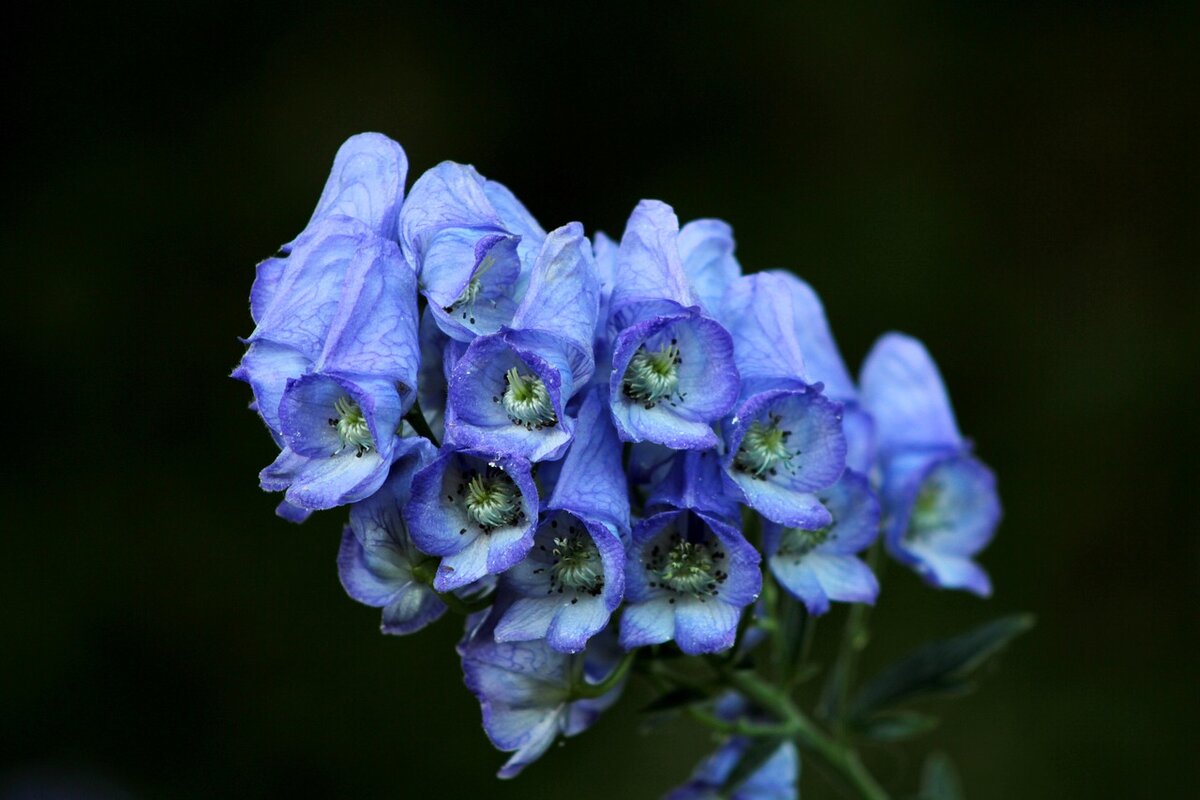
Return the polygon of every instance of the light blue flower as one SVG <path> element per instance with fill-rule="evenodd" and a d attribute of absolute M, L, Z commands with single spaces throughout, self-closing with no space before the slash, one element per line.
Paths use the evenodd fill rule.
<path fill-rule="evenodd" d="M 502 778 L 514 777 L 543 754 L 559 736 L 574 736 L 590 727 L 602 712 L 616 702 L 624 686 L 623 678 L 610 690 L 598 697 L 581 697 L 578 688 L 600 683 L 611 674 L 620 656 L 609 636 L 596 637 L 582 653 L 568 654 L 553 650 L 545 641 L 497 642 L 494 638 L 494 626 L 498 613 L 494 610 L 491 614 L 474 616 L 468 623 L 468 633 L 459 647 L 466 685 L 480 700 L 485 731 L 495 748 L 513 753 L 497 775 Z"/>
<path fill-rule="evenodd" d="M 944 588 L 965 589 L 983 597 L 992 591 L 987 573 L 971 559 L 988 544 L 1002 514 L 991 471 L 971 455 L 971 444 L 960 435 L 938 368 L 919 341 L 896 333 L 882 336 L 866 359 L 860 380 L 864 405 L 874 419 L 883 477 L 882 497 L 885 511 L 885 542 L 891 555 L 915 569 L 930 584 Z"/>
<path fill-rule="evenodd" d="M 434 589 L 446 592 L 466 586 L 486 576 L 502 573 L 522 560 L 532 546 L 534 524 L 538 518 L 539 502 L 529 463 L 523 459 L 497 458 L 485 453 L 444 446 L 436 459 L 413 475 L 411 498 L 404 510 L 404 517 L 413 540 L 421 551 L 441 558 L 434 581 Z"/>
<path fill-rule="evenodd" d="M 296 509 L 324 509 L 363 499 L 381 486 L 396 455 L 401 420 L 413 402 L 419 359 L 417 338 L 415 278 L 395 244 L 378 236 L 363 223 L 345 216 L 326 216 L 297 239 L 249 341 L 249 348 L 232 376 L 249 382 L 255 394 L 255 406 L 283 451 L 273 464 L 260 474 L 263 489 L 286 492 L 283 512 L 302 518 Z"/>
<path fill-rule="evenodd" d="M 848 469 L 837 483 L 819 493 L 819 498 L 831 515 L 830 523 L 819 528 L 803 529 L 768 523 L 764 526 L 764 549 L 770 569 L 781 586 L 804 603 L 810 614 L 818 615 L 827 612 L 831 601 L 873 603 L 880 589 L 876 577 L 857 555 L 874 541 L 878 533 L 879 505 L 865 477 Z"/>
<path fill-rule="evenodd" d="M 621 448 L 598 386 L 585 400 L 579 414 L 579 432 L 565 458 L 553 492 L 542 515 L 529 556 L 500 577 L 500 591 L 513 599 L 496 624 L 496 641 L 526 641 L 544 638 L 553 649 L 565 652 L 579 652 L 590 638 L 604 628 L 624 595 L 624 548 L 621 534 L 629 535 L 629 508 L 621 462 Z"/>
<path fill-rule="evenodd" d="M 567 402 L 590 380 L 594 367 L 592 347 L 599 302 L 599 280 L 591 249 L 580 224 L 572 223 L 552 232 L 546 239 L 533 267 L 527 292 L 514 313 L 510 324 L 497 333 L 476 337 L 458 361 L 450 377 L 446 434 L 454 445 L 537 461 L 561 457 L 574 433 L 574 421 L 566 413 Z"/>
<path fill-rule="evenodd" d="M 473 167 L 446 161 L 422 175 L 414 184 L 399 216 L 400 241 L 405 254 L 418 272 L 421 289 L 439 326 L 452 338 L 466 343 L 479 334 L 493 333 L 510 323 L 528 281 L 530 268 L 547 234 L 505 186 L 482 178 Z"/>
<path fill-rule="evenodd" d="M 618 251 L 614 289 L 610 301 L 610 331 L 614 333 L 610 385 L 610 406 L 619 434 L 624 441 L 651 441 L 677 449 L 706 449 L 718 443 L 710 424 L 730 411 L 738 395 L 739 379 L 729 333 L 701 306 L 701 296 L 691 284 L 682 259 L 678 221 L 670 207 L 656 201 L 642 201 L 632 213 Z M 707 292 L 724 279 L 720 269 L 696 269 Z M 713 262 L 697 245 L 697 265 Z"/>
<path fill-rule="evenodd" d="M 623 647 L 629 648 L 674 640 L 681 650 L 688 655 L 717 652 L 733 645 L 738 621 L 744 607 L 753 602 L 761 591 L 760 555 L 732 525 L 699 511 L 666 511 L 652 516 L 636 524 L 626 559 L 626 603 L 621 620 L 620 640 Z"/>

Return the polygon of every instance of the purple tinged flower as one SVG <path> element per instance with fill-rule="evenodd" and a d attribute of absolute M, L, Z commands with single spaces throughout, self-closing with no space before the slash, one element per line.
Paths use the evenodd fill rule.
<path fill-rule="evenodd" d="M 624 686 L 624 677 L 612 689 L 597 697 L 583 697 L 578 690 L 600 683 L 612 673 L 620 655 L 609 636 L 596 637 L 582 653 L 568 654 L 553 650 L 545 641 L 497 642 L 494 637 L 494 627 L 498 614 L 494 611 L 484 619 L 480 614 L 468 621 L 468 634 L 459 647 L 466 686 L 481 702 L 484 729 L 495 748 L 514 753 L 498 773 L 499 778 L 512 778 L 541 756 L 559 736 L 574 736 L 590 727 L 604 710 L 617 701 Z"/>
<path fill-rule="evenodd" d="M 510 323 L 528 280 L 528 272 L 547 234 L 505 186 L 480 176 L 473 167 L 445 161 L 422 175 L 414 184 L 399 216 L 400 241 L 406 256 L 418 271 L 421 290 L 427 297 L 438 325 L 452 338 L 467 343 L 477 335 L 491 333 Z"/>
<path fill-rule="evenodd" d="M 651 441 L 677 449 L 706 449 L 718 443 L 710 424 L 728 413 L 738 396 L 739 380 L 729 333 L 700 307 L 701 297 L 691 285 L 682 258 L 678 221 L 669 206 L 657 201 L 642 201 L 632 213 L 618 251 L 615 283 L 610 302 L 610 329 L 616 332 L 612 355 L 613 369 L 610 381 L 610 406 L 619 434 L 624 441 Z M 708 270 L 698 270 L 708 289 L 718 281 Z M 706 261 L 702 252 L 695 262 Z"/>
<path fill-rule="evenodd" d="M 877 536 L 880 513 L 879 505 L 865 477 L 848 469 L 837 483 L 819 493 L 819 498 L 831 515 L 831 523 L 818 528 L 803 529 L 768 522 L 764 527 L 764 547 L 769 568 L 782 587 L 804 603 L 810 614 L 819 615 L 828 611 L 830 601 L 873 603 L 879 591 L 878 582 L 871 570 L 856 555 L 871 544 Z"/>
<path fill-rule="evenodd" d="M 413 472 L 436 457 L 436 451 L 426 439 L 406 439 L 409 451 L 396 462 L 387 480 L 378 492 L 351 507 L 349 524 L 344 530 L 338 557 L 339 578 L 348 595 L 363 604 L 382 609 L 382 632 L 392 634 L 408 634 L 419 630 L 442 616 L 447 608 L 431 587 L 414 576 L 414 568 L 433 559 L 418 551 L 402 518 L 402 510 L 409 498 Z"/>
<path fill-rule="evenodd" d="M 441 593 L 468 585 L 488 575 L 499 574 L 521 561 L 532 546 L 534 524 L 538 517 L 538 493 L 532 478 L 529 462 L 516 458 L 496 458 L 482 452 L 469 450 L 457 451 L 446 445 L 435 460 L 414 474 L 411 499 L 404 509 L 404 517 L 413 540 L 421 551 L 441 558 L 433 585 Z"/>
<path fill-rule="evenodd" d="M 555 488 L 540 521 L 529 556 L 501 577 L 501 591 L 513 599 L 495 626 L 496 641 L 526 641 L 544 638 L 552 649 L 564 652 L 579 652 L 590 638 L 603 629 L 624 595 L 624 548 L 620 534 L 629 529 L 629 508 L 621 459 L 621 445 L 611 424 L 598 386 L 584 401 L 579 418 L 580 432 L 565 458 Z"/>
<path fill-rule="evenodd" d="M 320 199 L 304 232 L 308 232 L 325 219 L 336 216 L 348 217 L 360 222 L 381 238 L 395 241 L 397 220 L 404 196 L 404 185 L 408 166 L 405 153 L 397 143 L 379 133 L 363 133 L 351 137 L 340 147 Z M 251 315 L 257 324 L 274 299 L 287 263 L 288 255 L 296 244 L 295 240 L 280 248 L 280 254 L 265 260 L 257 266 L 257 275 L 251 293 Z"/>
<path fill-rule="evenodd" d="M 249 348 L 232 377 L 249 382 L 255 394 L 255 406 L 283 451 L 273 464 L 260 474 L 263 489 L 287 492 L 280 513 L 293 519 L 303 518 L 303 510 L 323 509 L 363 499 L 379 488 L 397 454 L 399 424 L 413 401 L 419 358 L 416 330 L 415 278 L 396 245 L 379 237 L 363 223 L 342 215 L 323 219 L 298 238 L 249 342 Z"/>
<path fill-rule="evenodd" d="M 820 383 L 807 383 L 804 342 L 813 338 L 804 334 L 803 306 L 796 300 L 803 284 L 782 274 L 764 273 L 740 278 L 731 286 L 724 300 L 723 318 L 733 337 L 738 367 L 743 379 L 741 404 L 724 429 L 726 452 L 724 466 L 731 490 L 767 518 L 785 525 L 816 529 L 829 523 L 829 515 L 812 493 L 833 484 L 845 467 L 846 446 L 841 405 L 822 395 Z"/>
<path fill-rule="evenodd" d="M 748 737 L 733 737 L 698 765 L 688 782 L 667 794 L 664 800 L 718 800 L 723 797 L 732 800 L 795 800 L 798 796 L 797 784 L 800 770 L 799 754 L 793 741 L 784 741 L 766 761 L 729 794 L 721 794 L 720 790 L 752 742 Z"/>
<path fill-rule="evenodd" d="M 965 589 L 983 597 L 992 591 L 987 573 L 971 559 L 989 543 L 1001 514 L 992 471 L 970 455 L 970 443 L 960 435 L 938 368 L 920 342 L 904 335 L 889 334 L 882 337 L 865 360 L 861 380 L 863 404 L 875 420 L 883 478 L 882 497 L 886 511 L 885 542 L 893 557 L 915 569 L 929 583 L 937 587 Z"/>
<path fill-rule="evenodd" d="M 510 324 L 498 333 L 477 337 L 456 364 L 449 385 L 448 437 L 454 444 L 538 461 L 561 457 L 573 435 L 575 422 L 566 415 L 566 407 L 572 396 L 588 382 L 593 372 L 592 338 L 595 330 L 599 298 L 599 280 L 591 249 L 580 224 L 573 222 L 549 234 L 533 266 L 527 291 Z"/>
<path fill-rule="evenodd" d="M 626 555 L 626 604 L 621 620 L 620 640 L 625 649 L 674 640 L 683 652 L 690 655 L 716 652 L 730 647 L 734 642 L 738 620 L 743 608 L 755 600 L 761 589 L 760 556 L 736 528 L 714 517 L 698 511 L 668 511 L 651 516 L 634 526 L 632 545 Z"/>

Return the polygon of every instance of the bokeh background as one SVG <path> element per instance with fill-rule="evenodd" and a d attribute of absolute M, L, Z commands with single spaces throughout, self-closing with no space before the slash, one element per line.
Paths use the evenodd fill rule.
<path fill-rule="evenodd" d="M 870 672 L 929 636 L 951 634 L 1006 612 L 1033 610 L 1040 620 L 971 699 L 934 705 L 944 724 L 913 744 L 869 750 L 868 763 L 896 790 L 913 790 L 922 753 L 940 747 L 957 761 L 970 799 L 1195 796 L 1198 698 L 1197 397 L 1197 15 L 1194 4 L 1102 4 L 1050 10 L 1040 4 L 945 3 L 914 13 L 876 7 L 814 10 L 788 3 L 596 4 L 528 9 L 509 5 L 312 3 L 276 9 L 226 1 L 87 8 L 43 4 L 4 25 L 5 120 L 0 248 L 7 282 L 3 332 L 8 398 L 0 592 L 0 797 L 207 798 L 654 797 L 681 780 L 712 743 L 684 724 L 638 735 L 644 690 L 511 783 L 492 777 L 504 757 L 489 747 L 452 650 L 456 621 L 406 640 L 378 636 L 377 614 L 344 596 L 333 565 L 343 514 L 329 511 L 296 528 L 276 518 L 255 474 L 275 453 L 242 385 L 227 378 L 251 329 L 247 300 L 254 264 L 305 224 L 339 142 L 359 130 L 382 130 L 405 145 L 415 175 L 445 158 L 467 162 L 511 187 L 548 228 L 576 219 L 617 236 L 638 198 L 664 198 L 686 219 L 716 215 L 733 223 L 745 269 L 793 268 L 821 293 L 847 362 L 857 365 L 878 333 L 895 328 L 922 337 L 942 366 L 963 428 L 999 475 L 1007 519 L 983 560 L 998 588 L 990 601 L 927 589 L 903 569 L 889 570 L 864 668 Z M 820 623 L 818 657 L 836 636 L 842 610 Z M 806 798 L 834 796 L 820 777 L 804 777 Z"/>

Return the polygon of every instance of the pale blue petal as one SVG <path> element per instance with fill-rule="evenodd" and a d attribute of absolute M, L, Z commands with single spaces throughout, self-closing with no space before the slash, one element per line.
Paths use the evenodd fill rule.
<path fill-rule="evenodd" d="M 719 600 L 703 601 L 692 597 L 679 601 L 676 605 L 675 641 L 683 652 L 690 655 L 719 652 L 733 645 L 741 609 Z"/>
<path fill-rule="evenodd" d="M 881 337 L 864 362 L 860 383 L 863 405 L 875 420 L 878 446 L 883 454 L 914 448 L 958 447 L 962 442 L 950 403 L 937 367 L 922 344 L 911 337 L 893 333 Z"/>
<path fill-rule="evenodd" d="M 397 235 L 397 220 L 403 199 L 408 165 L 404 150 L 395 142 L 379 133 L 363 133 L 351 137 L 338 149 L 330 175 L 308 225 L 333 215 L 342 215 L 362 221 L 377 235 L 394 241 Z"/>
<path fill-rule="evenodd" d="M 727 290 L 741 274 L 741 268 L 733 254 L 735 246 L 730 226 L 725 221 L 714 219 L 700 219 L 689 222 L 683 226 L 678 235 L 678 247 L 684 271 L 701 304 L 713 316 L 721 309 L 723 296 Z"/>
<path fill-rule="evenodd" d="M 685 307 L 696 305 L 698 299 L 690 287 L 681 261 L 677 239 L 679 234 L 678 220 L 671 208 L 660 201 L 642 200 L 630 217 L 619 247 L 616 280 L 610 305 L 614 310 L 626 305 L 649 300 L 669 300 Z"/>
<path fill-rule="evenodd" d="M 534 263 L 528 289 L 513 316 L 511 326 L 516 329 L 532 329 L 550 332 L 572 343 L 579 349 L 590 354 L 599 308 L 599 277 L 589 244 L 580 223 L 571 223 L 550 233 Z"/>

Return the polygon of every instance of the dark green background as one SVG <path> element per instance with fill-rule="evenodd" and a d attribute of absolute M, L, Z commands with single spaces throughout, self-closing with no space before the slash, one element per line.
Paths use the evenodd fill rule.
<path fill-rule="evenodd" d="M 1036 611 L 1040 626 L 1014 646 L 977 696 L 942 706 L 944 725 L 914 745 L 868 752 L 869 764 L 894 788 L 911 790 L 922 753 L 938 746 L 959 762 L 970 798 L 1184 797 L 1194 793 L 1197 703 L 1196 376 L 1197 352 L 1197 13 L 1162 4 L 1049 10 L 996 3 L 951 3 L 908 13 L 869 7 L 812 12 L 784 3 L 547 7 L 325 3 L 249 12 L 232 2 L 83 10 L 40 4 L 38 18 L 5 22 L 4 205 L 0 240 L 9 298 L 1 321 L 8 381 L 3 555 L 0 559 L 0 786 L 59 780 L 77 786 L 64 796 L 207 797 L 653 797 L 682 779 L 710 744 L 686 725 L 637 736 L 639 689 L 594 727 L 508 784 L 491 777 L 504 758 L 488 746 L 454 656 L 455 620 L 405 640 L 378 636 L 377 614 L 343 595 L 333 563 L 344 514 L 330 511 L 297 528 L 276 519 L 255 475 L 275 454 L 242 385 L 226 378 L 251 327 L 246 301 L 255 263 L 304 226 L 340 141 L 359 130 L 382 130 L 405 145 L 414 175 L 445 158 L 468 162 L 514 189 L 548 228 L 576 219 L 618 235 L 638 198 L 664 198 L 686 219 L 718 215 L 734 224 L 745 268 L 793 268 L 820 291 L 847 361 L 856 366 L 878 333 L 896 328 L 923 338 L 941 365 L 963 427 L 998 474 L 1007 518 L 983 560 L 998 589 L 990 601 L 927 589 L 902 569 L 889 570 L 865 667 L 871 671 L 916 643 L 1014 610 Z M 841 623 L 841 609 L 821 622 L 822 653 Z M 806 777 L 806 797 L 830 796 L 822 779 Z"/>

